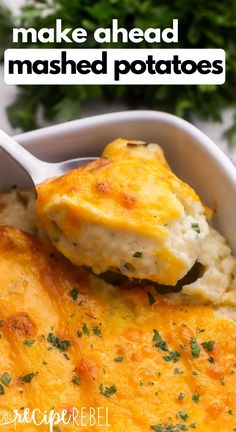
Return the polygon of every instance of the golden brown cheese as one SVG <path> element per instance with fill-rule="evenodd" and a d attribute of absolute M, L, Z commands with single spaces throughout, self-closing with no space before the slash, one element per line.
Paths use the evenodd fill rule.
<path fill-rule="evenodd" d="M 0 398 L 1 413 L 25 407 L 59 411 L 65 408 L 70 412 L 73 407 L 87 406 L 108 408 L 111 427 L 93 427 L 87 430 L 121 432 L 172 431 L 228 432 L 234 430 L 236 422 L 236 327 L 234 323 L 217 317 L 209 307 L 179 304 L 169 304 L 167 298 L 159 296 L 151 286 L 141 289 L 135 286 L 130 290 L 114 288 L 75 268 L 52 249 L 26 234 L 9 227 L 0 227 L 0 317 L 1 321 L 0 356 L 1 393 Z M 36 429 L 31 425 L 18 426 L 16 430 L 29 432 L 38 430 L 42 432 L 48 430 L 45 426 Z M 57 425 L 60 431 L 87 431 L 84 427 Z M 2 376 L 8 372 L 12 380 L 6 385 Z M 5 432 L 13 432 L 13 425 L 0 428 Z"/>
<path fill-rule="evenodd" d="M 155 151 L 150 152 L 142 145 L 136 149 L 137 144 L 128 143 L 124 140 L 118 140 L 109 145 L 103 152 L 106 157 L 72 171 L 61 177 L 45 182 L 38 187 L 37 218 L 40 227 L 44 229 L 59 250 L 75 264 L 93 267 L 94 273 L 102 273 L 108 269 L 115 268 L 130 277 L 152 280 L 167 285 L 173 285 L 187 273 L 196 261 L 199 241 L 207 234 L 207 225 L 204 214 L 204 209 L 196 193 L 170 171 L 159 146 L 155 145 Z M 145 261 L 139 261 L 139 267 L 135 258 L 135 245 L 146 247 L 147 253 L 140 254 Z M 119 257 L 119 251 L 125 242 L 131 250 L 129 254 L 123 251 Z M 115 238 L 120 234 L 121 236 L 115 252 L 109 249 L 116 242 Z M 175 238 L 183 236 L 184 241 L 176 246 Z M 101 234 L 94 235 L 92 229 L 102 229 Z M 169 234 L 175 230 L 174 239 L 169 240 Z M 193 226 L 199 227 L 199 233 L 193 232 Z M 200 229 L 198 224 L 199 220 L 204 226 Z M 91 240 L 88 236 L 86 230 L 91 233 Z M 187 243 L 189 250 L 184 250 Z M 187 225 L 183 227 L 186 217 Z M 185 234 L 189 229 L 190 235 Z"/>

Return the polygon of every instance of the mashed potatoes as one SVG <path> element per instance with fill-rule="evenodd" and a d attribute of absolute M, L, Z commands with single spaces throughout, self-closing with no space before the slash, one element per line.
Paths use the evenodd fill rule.
<path fill-rule="evenodd" d="M 188 273 L 198 259 L 201 250 L 201 246 L 209 232 L 209 229 L 205 214 L 205 209 L 196 193 L 171 172 L 158 145 L 151 144 L 146 147 L 139 143 L 118 140 L 105 148 L 103 157 L 92 163 L 70 172 L 62 177 L 47 181 L 38 187 L 37 218 L 39 225 L 48 235 L 56 247 L 61 252 L 75 264 L 89 267 L 97 274 L 112 270 L 132 278 L 149 280 L 166 285 L 174 285 Z"/>
<path fill-rule="evenodd" d="M 51 237 L 56 247 L 77 264 L 92 266 L 95 272 L 101 273 L 109 269 L 119 271 L 128 276 L 155 280 L 157 268 L 159 281 L 168 285 L 179 278 L 196 262 L 201 265 L 201 271 L 192 281 L 184 279 L 178 286 L 180 293 L 170 295 L 171 300 L 176 301 L 198 302 L 204 304 L 210 303 L 222 314 L 235 318 L 236 294 L 236 262 L 224 238 L 207 223 L 205 215 L 206 211 L 194 192 L 171 173 L 162 151 L 158 145 L 134 141 L 117 140 L 105 147 L 102 160 L 84 168 L 80 174 L 85 180 L 86 187 L 84 193 L 90 210 L 98 218 L 95 222 L 88 219 L 85 225 L 81 223 L 78 236 L 78 212 L 72 212 L 72 222 L 75 222 L 75 232 L 68 221 L 67 206 L 70 207 L 78 187 L 76 173 L 74 184 L 71 177 L 69 182 L 64 178 L 43 185 L 48 193 L 60 184 L 66 195 L 60 194 L 53 204 L 54 212 L 51 211 L 51 200 L 47 196 L 43 205 L 47 210 L 46 217 Z M 117 161 L 130 160 L 151 162 L 151 173 L 154 168 L 153 163 L 166 174 L 168 168 L 168 177 L 165 179 L 169 188 L 163 189 L 162 193 L 167 192 L 178 210 L 182 209 L 182 216 L 171 219 L 170 214 L 174 207 L 165 206 L 163 215 L 160 214 L 160 208 L 155 207 L 156 196 L 152 193 L 147 194 L 146 189 L 142 190 L 142 183 L 136 175 L 132 184 L 126 171 L 119 177 L 119 184 L 127 179 L 126 185 L 136 186 L 135 192 L 142 204 L 136 219 L 139 223 L 132 225 L 132 231 L 127 229 L 127 226 L 115 227 L 115 222 L 125 214 L 112 212 L 111 204 L 120 205 L 117 195 L 122 193 L 122 189 L 111 193 L 110 205 L 104 206 L 103 199 L 109 204 L 108 191 L 103 190 L 91 189 L 92 179 L 87 176 L 96 173 L 100 179 L 101 169 L 109 169 L 106 175 L 112 179 L 112 174 L 117 172 L 117 164 L 111 165 L 111 157 Z M 36 232 L 35 224 L 34 197 L 33 193 L 14 190 L 9 194 L 0 195 L 0 225 L 7 223 L 31 233 Z M 130 201 L 128 208 L 122 208 L 126 215 L 130 215 L 130 210 L 134 210 Z M 59 224 L 68 229 L 68 238 L 65 235 Z M 159 225 L 156 230 L 156 219 L 158 219 Z M 110 218 L 111 222 L 106 217 L 106 210 Z M 153 184 L 152 178 L 148 192 Z M 166 248 L 163 254 L 163 243 Z M 170 285 L 167 290 L 172 291 Z M 140 176 L 143 181 L 142 172 Z M 102 223 L 98 223 L 99 218 Z"/>

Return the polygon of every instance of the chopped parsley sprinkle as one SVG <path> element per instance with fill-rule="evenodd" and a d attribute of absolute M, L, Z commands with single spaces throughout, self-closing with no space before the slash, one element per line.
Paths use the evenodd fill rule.
<path fill-rule="evenodd" d="M 182 391 L 181 391 L 178 396 L 178 400 L 183 400 L 185 396 L 185 393 Z"/>
<path fill-rule="evenodd" d="M 192 372 L 193 376 L 197 376 L 198 375 L 198 371 L 193 370 L 195 371 Z"/>
<path fill-rule="evenodd" d="M 5 391 L 4 388 L 0 383 L 0 395 L 4 395 Z"/>
<path fill-rule="evenodd" d="M 118 391 L 117 390 L 117 389 L 115 385 L 111 385 L 110 387 L 105 387 L 104 389 L 103 384 L 100 384 L 99 389 L 100 393 L 104 395 L 105 397 L 109 398 Z"/>
<path fill-rule="evenodd" d="M 5 372 L 1 377 L 1 382 L 5 385 L 11 384 L 10 383 L 12 378 L 11 377 L 9 373 Z"/>
<path fill-rule="evenodd" d="M 94 326 L 92 329 L 92 330 L 94 334 L 95 335 L 99 337 L 100 335 L 101 337 L 101 330 L 98 326 Z"/>
<path fill-rule="evenodd" d="M 24 340 L 23 344 L 30 347 L 31 346 L 35 343 L 35 340 L 33 339 L 28 339 Z"/>
<path fill-rule="evenodd" d="M 82 336 L 82 332 L 78 330 L 77 333 L 77 335 L 80 339 Z"/>
<path fill-rule="evenodd" d="M 190 428 L 195 429 L 196 429 L 196 423 L 195 422 L 191 422 L 189 425 Z"/>
<path fill-rule="evenodd" d="M 73 383 L 78 386 L 80 385 L 80 377 L 76 375 L 74 375 L 72 379 L 72 383 Z"/>
<path fill-rule="evenodd" d="M 192 401 L 197 404 L 199 403 L 200 398 L 199 394 L 195 393 L 192 395 Z"/>
<path fill-rule="evenodd" d="M 71 296 L 73 300 L 77 300 L 78 296 L 78 292 L 76 288 L 74 290 L 73 288 L 70 292 L 70 296 Z"/>
<path fill-rule="evenodd" d="M 228 412 L 228 414 L 232 415 L 233 414 L 233 410 L 231 409 L 229 409 Z"/>
<path fill-rule="evenodd" d="M 152 306 L 155 302 L 155 299 L 151 292 L 147 291 L 148 300 L 150 305 Z"/>
<path fill-rule="evenodd" d="M 212 357 L 211 355 L 208 359 L 209 363 L 214 364 L 215 362 L 213 355 Z"/>
<path fill-rule="evenodd" d="M 183 371 L 181 369 L 177 368 L 174 369 L 174 374 L 177 375 L 182 375 L 183 373 Z"/>
<path fill-rule="evenodd" d="M 169 350 L 167 343 L 165 341 L 160 334 L 155 328 L 153 331 L 154 332 L 153 339 L 154 345 L 157 349 L 158 348 L 163 351 L 168 352 Z"/>
<path fill-rule="evenodd" d="M 114 357 L 114 361 L 118 363 L 123 362 L 124 358 L 125 357 L 119 356 L 115 358 Z"/>
<path fill-rule="evenodd" d="M 70 347 L 71 343 L 69 340 L 63 340 L 58 338 L 57 336 L 53 335 L 53 333 L 49 333 L 47 339 L 47 340 L 52 346 L 56 348 L 60 351 L 62 352 L 67 351 L 68 348 Z"/>
<path fill-rule="evenodd" d="M 54 426 L 53 426 L 53 431 L 57 432 L 61 432 L 62 431 L 58 428 L 60 427 Z"/>
<path fill-rule="evenodd" d="M 191 353 L 192 353 L 193 358 L 199 358 L 200 354 L 200 348 L 196 338 L 194 337 L 193 336 L 190 340 Z"/>
<path fill-rule="evenodd" d="M 212 351 L 214 347 L 215 343 L 215 341 L 214 340 L 211 340 L 201 343 L 201 346 L 207 351 Z"/>
<path fill-rule="evenodd" d="M 200 227 L 198 223 L 192 223 L 191 226 L 194 231 L 199 234 L 200 234 L 201 230 L 200 231 Z"/>
<path fill-rule="evenodd" d="M 133 255 L 134 258 L 142 258 L 142 252 L 138 251 L 136 251 Z"/>
<path fill-rule="evenodd" d="M 224 386 L 225 384 L 224 378 L 223 376 L 220 381 L 222 383 L 220 384 Z"/>
<path fill-rule="evenodd" d="M 32 379 L 39 373 L 37 371 L 36 373 L 32 373 L 21 376 L 20 378 L 23 383 L 31 383 Z"/>
<path fill-rule="evenodd" d="M 186 425 L 178 423 L 179 424 L 162 424 L 152 425 L 151 428 L 152 429 L 156 432 L 176 432 L 187 431 L 187 429 Z"/>
<path fill-rule="evenodd" d="M 189 416 L 187 412 L 185 411 L 179 411 L 178 413 L 181 418 L 183 421 L 187 421 L 187 420 Z"/>
<path fill-rule="evenodd" d="M 48 365 L 49 364 L 45 361 L 42 361 L 43 366 L 44 365 Z"/>
<path fill-rule="evenodd" d="M 84 323 L 82 329 L 83 333 L 88 336 L 90 335 L 89 329 L 88 328 L 86 324 L 87 323 Z"/>
<path fill-rule="evenodd" d="M 174 363 L 178 361 L 180 357 L 180 356 L 179 352 L 174 350 L 175 351 L 170 351 L 168 355 L 164 356 L 163 359 L 167 362 L 174 362 Z"/>

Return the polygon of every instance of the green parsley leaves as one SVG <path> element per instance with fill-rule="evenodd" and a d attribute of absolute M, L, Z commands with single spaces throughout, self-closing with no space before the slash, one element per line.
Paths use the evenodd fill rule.
<path fill-rule="evenodd" d="M 70 293 L 71 298 L 76 301 L 78 297 L 78 290 L 75 288 L 71 290 Z"/>
<path fill-rule="evenodd" d="M 200 348 L 196 338 L 194 337 L 193 336 L 190 340 L 190 342 L 191 352 L 194 359 L 199 358 L 200 354 Z"/>
<path fill-rule="evenodd" d="M 121 363 L 119 362 L 123 362 L 124 358 L 125 357 L 119 356 L 115 358 L 114 357 L 114 362 Z"/>
<path fill-rule="evenodd" d="M 169 354 L 163 357 L 163 359 L 167 362 L 172 362 L 174 363 L 178 361 L 180 357 L 180 356 L 179 352 L 174 350 L 175 351 L 169 351 Z"/>
<path fill-rule="evenodd" d="M 100 393 L 104 395 L 105 397 L 109 398 L 118 391 L 117 390 L 117 389 L 115 385 L 111 385 L 110 387 L 106 387 L 104 388 L 103 384 L 100 384 L 99 389 Z"/>
<path fill-rule="evenodd" d="M 133 255 L 134 258 L 142 258 L 142 252 L 138 251 L 136 251 Z"/>
<path fill-rule="evenodd" d="M 49 333 L 48 338 L 47 336 L 47 341 L 54 347 L 58 349 L 59 351 L 64 352 L 70 347 L 71 343 L 69 340 L 63 340 L 58 337 L 54 335 L 52 334 L 54 333 Z"/>
<path fill-rule="evenodd" d="M 192 223 L 191 226 L 194 231 L 198 234 L 200 234 L 201 230 L 200 232 L 200 227 L 198 223 Z"/>
<path fill-rule="evenodd" d="M 5 385 L 9 385 L 12 379 L 9 373 L 5 372 L 1 377 L 1 382 Z"/>
<path fill-rule="evenodd" d="M 23 344 L 29 347 L 33 345 L 35 342 L 35 340 L 33 339 L 28 339 L 24 340 Z"/>
<path fill-rule="evenodd" d="M 211 351 L 213 350 L 215 343 L 215 341 L 213 340 L 209 340 L 209 341 L 201 343 L 201 345 L 205 350 L 210 352 Z"/>
<path fill-rule="evenodd" d="M 23 383 L 31 383 L 32 379 L 37 375 L 38 375 L 38 372 L 34 373 L 32 373 L 21 376 L 20 378 Z"/>
<path fill-rule="evenodd" d="M 154 333 L 153 338 L 154 346 L 159 349 L 163 351 L 169 352 L 169 349 L 167 344 L 160 334 L 155 328 L 153 331 Z"/>

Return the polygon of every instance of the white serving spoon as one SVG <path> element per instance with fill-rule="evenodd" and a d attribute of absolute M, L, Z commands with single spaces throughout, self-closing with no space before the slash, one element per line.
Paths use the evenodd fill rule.
<path fill-rule="evenodd" d="M 11 137 L 4 132 L 5 131 L 0 130 L 0 148 L 2 149 L 21 166 L 30 178 L 35 186 L 40 183 L 47 179 L 60 176 L 71 170 L 88 163 L 98 159 L 99 158 L 93 157 L 89 157 L 77 158 L 57 163 L 50 163 L 43 161 L 39 159 L 34 156 L 19 144 Z"/>

